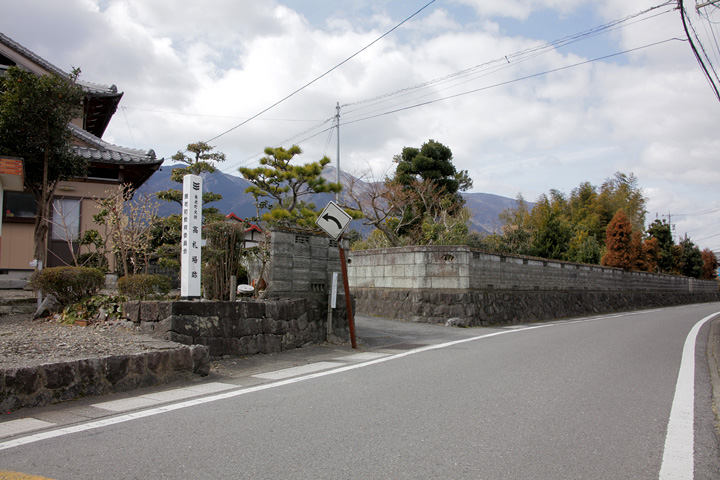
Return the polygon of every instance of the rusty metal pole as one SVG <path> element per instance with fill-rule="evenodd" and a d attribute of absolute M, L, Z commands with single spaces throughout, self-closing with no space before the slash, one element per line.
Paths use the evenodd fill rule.
<path fill-rule="evenodd" d="M 350 296 L 347 269 L 347 267 L 344 250 L 342 246 L 342 236 L 338 242 L 343 280 L 344 291 L 345 295 L 351 342 L 352 349 L 357 349 L 354 319 L 352 308 L 352 301 Z"/>

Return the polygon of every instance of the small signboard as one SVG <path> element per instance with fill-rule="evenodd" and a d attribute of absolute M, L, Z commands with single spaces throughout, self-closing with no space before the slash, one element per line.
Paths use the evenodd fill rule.
<path fill-rule="evenodd" d="M 202 177 L 193 175 L 187 175 L 183 178 L 182 219 L 181 274 L 181 299 L 199 299 L 201 295 L 201 241 L 202 219 Z"/>
<path fill-rule="evenodd" d="M 316 224 L 335 240 L 338 240 L 353 218 L 335 203 L 331 201 L 328 204 L 317 219 Z"/>

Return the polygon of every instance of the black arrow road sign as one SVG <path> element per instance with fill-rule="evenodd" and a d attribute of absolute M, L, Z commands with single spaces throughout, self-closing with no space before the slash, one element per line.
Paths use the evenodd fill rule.
<path fill-rule="evenodd" d="M 317 219 L 316 224 L 333 238 L 336 240 L 340 237 L 349 224 L 352 219 L 344 210 L 331 200 Z"/>
<path fill-rule="evenodd" d="M 338 229 L 342 229 L 342 225 L 340 221 L 336 218 L 332 216 L 329 214 L 325 214 L 322 218 L 328 221 L 332 221 L 336 223 Z"/>

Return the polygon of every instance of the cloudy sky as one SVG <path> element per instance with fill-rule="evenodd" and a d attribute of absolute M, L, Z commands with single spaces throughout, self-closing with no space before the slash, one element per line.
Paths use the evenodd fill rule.
<path fill-rule="evenodd" d="M 719 103 L 691 52 L 678 11 L 661 0 L 503 0 L 403 0 L 204 0 L 3 0 L 0 31 L 64 70 L 81 66 L 83 80 L 116 85 L 125 96 L 103 139 L 122 146 L 150 149 L 166 159 L 189 143 L 206 139 L 229 156 L 221 170 L 236 174 L 239 165 L 255 166 L 265 147 L 298 144 L 303 148 L 302 162 L 337 156 L 332 120 L 340 103 L 341 168 L 355 175 L 370 171 L 378 179 L 393 168 L 392 158 L 405 146 L 418 146 L 432 138 L 452 148 L 455 166 L 470 173 L 475 191 L 533 200 L 553 187 L 568 194 L 584 180 L 599 185 L 617 171 L 636 174 L 648 200 L 648 222 L 658 215 L 671 215 L 677 237 L 687 233 L 699 246 L 720 252 L 720 164 Z M 694 16 L 699 32 L 720 35 L 720 26 Z M 701 11 L 720 23 L 720 8 L 711 6 Z M 290 96 L 255 119 L 247 120 Z M 684 0 L 692 14 L 694 0 Z"/>

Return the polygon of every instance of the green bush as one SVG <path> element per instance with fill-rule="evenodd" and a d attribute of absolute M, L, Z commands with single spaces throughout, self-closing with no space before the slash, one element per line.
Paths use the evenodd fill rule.
<path fill-rule="evenodd" d="M 60 321 L 69 324 L 73 324 L 79 320 L 96 321 L 117 320 L 122 318 L 122 304 L 128 299 L 121 295 L 96 295 L 85 299 L 80 302 L 66 306 L 61 313 Z"/>
<path fill-rule="evenodd" d="M 104 286 L 105 278 L 103 272 L 95 268 L 81 267 L 51 267 L 34 273 L 29 284 L 35 290 L 40 291 L 45 295 L 53 295 L 62 307 L 76 303 L 95 294 L 98 290 Z"/>
<path fill-rule="evenodd" d="M 161 297 L 167 295 L 171 288 L 171 280 L 166 276 L 154 274 L 136 274 L 134 275 L 127 275 L 119 278 L 117 283 L 119 293 L 133 299 L 144 299 Z"/>

